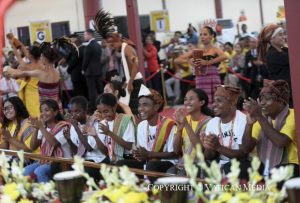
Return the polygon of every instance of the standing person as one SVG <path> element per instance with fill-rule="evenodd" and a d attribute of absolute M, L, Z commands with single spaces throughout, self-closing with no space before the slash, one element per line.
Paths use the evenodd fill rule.
<path fill-rule="evenodd" d="M 41 53 L 41 61 L 43 65 L 43 69 L 27 70 L 21 70 L 9 69 L 7 72 L 8 75 L 14 77 L 22 78 L 29 77 L 35 77 L 39 79 L 38 87 L 40 103 L 48 99 L 52 99 L 58 102 L 59 108 L 62 112 L 62 103 L 61 105 L 59 94 L 60 76 L 59 72 L 55 69 L 55 62 L 57 62 L 58 58 L 58 53 L 56 49 L 51 47 L 51 44 L 47 42 L 43 42 L 40 47 Z"/>
<path fill-rule="evenodd" d="M 287 81 L 289 85 L 290 93 L 292 93 L 291 84 L 290 71 L 288 51 L 288 47 L 284 47 L 286 43 L 286 36 L 282 27 L 272 24 L 263 28 L 258 37 L 258 45 L 257 49 L 258 59 L 265 63 L 269 72 L 269 80 L 283 80 Z M 290 94 L 290 102 L 289 100 L 290 107 L 293 107 L 292 94 Z"/>
<path fill-rule="evenodd" d="M 20 87 L 18 95 L 22 100 L 28 110 L 29 114 L 34 117 L 38 117 L 40 113 L 39 110 L 39 105 L 40 105 L 39 101 L 38 82 L 39 82 L 38 78 L 34 77 L 32 77 L 28 78 L 20 79 Z M 27 49 L 20 41 L 20 46 L 22 51 L 30 62 L 31 63 L 26 63 L 23 59 L 21 55 L 18 51 L 17 48 L 12 45 L 13 51 L 19 63 L 19 67 L 17 67 L 21 70 L 30 70 L 28 71 L 35 70 L 42 70 L 43 68 L 43 64 L 42 64 L 40 59 L 41 55 L 41 52 L 39 48 L 35 46 L 31 46 Z"/>
<path fill-rule="evenodd" d="M 96 28 L 100 35 L 107 40 L 107 42 L 111 44 L 116 51 L 121 52 L 121 59 L 123 67 L 125 77 L 127 85 L 126 90 L 126 97 L 121 98 L 124 103 L 129 105 L 131 109 L 134 114 L 138 114 L 138 95 L 141 85 L 144 82 L 142 74 L 138 70 L 138 59 L 134 44 L 130 40 L 122 38 L 119 33 L 115 33 L 114 24 L 113 19 L 109 13 L 103 10 L 100 10 L 95 17 Z"/>
<path fill-rule="evenodd" d="M 190 155 L 195 153 L 195 147 L 197 144 L 201 144 L 200 139 L 200 134 L 205 131 L 207 122 L 213 117 L 213 113 L 208 107 L 208 97 L 204 91 L 200 89 L 192 89 L 188 91 L 184 99 L 184 104 L 187 115 L 182 108 L 178 110 L 174 114 L 177 125 L 177 130 L 175 134 L 174 145 L 174 152 L 182 158 L 179 161 L 175 166 L 168 170 L 168 172 L 182 175 L 186 175 L 184 168 L 183 154 L 187 154 Z"/>
<path fill-rule="evenodd" d="M 237 105 L 238 99 L 240 95 L 240 90 L 237 88 L 226 86 L 220 86 L 216 89 L 213 106 L 213 110 L 216 117 L 210 120 L 207 124 L 205 132 L 206 135 L 201 136 L 201 141 L 204 148 L 204 153 L 207 159 L 211 159 L 217 157 L 219 158 L 219 163 L 222 173 L 224 172 L 226 174 L 230 172 L 230 167 L 231 165 L 230 160 L 234 158 L 239 160 L 241 169 L 240 178 L 248 178 L 247 168 L 251 165 L 247 160 L 247 154 L 243 152 L 240 146 L 242 143 L 242 139 L 244 134 L 246 123 L 246 115 L 237 109 Z"/>
<path fill-rule="evenodd" d="M 96 103 L 97 94 L 101 94 L 103 91 L 103 83 L 102 79 L 103 75 L 102 76 L 103 71 L 101 65 L 100 67 L 101 61 L 101 50 L 102 52 L 101 45 L 95 40 L 94 35 L 94 31 L 90 29 L 87 29 L 84 33 L 84 40 L 88 43 L 85 48 L 84 51 L 82 69 L 83 72 L 86 77 L 89 99 L 89 112 L 92 113 L 96 110 L 96 106 L 95 101 Z"/>
<path fill-rule="evenodd" d="M 293 166 L 294 172 L 294 176 L 299 176 L 299 166 L 297 148 L 297 141 L 294 110 L 289 108 L 288 101 L 289 103 L 289 90 L 288 83 L 283 80 L 272 81 L 270 80 L 264 80 L 264 88 L 261 90 L 259 102 L 252 99 L 245 101 L 244 106 L 245 110 L 247 110 L 247 124 L 243 139 L 243 147 L 245 152 L 248 153 L 252 151 L 257 144 L 257 153 L 260 160 L 264 165 L 264 175 L 268 176 L 272 168 L 287 165 Z"/>
<path fill-rule="evenodd" d="M 156 35 L 155 31 L 151 30 L 148 34 L 149 35 L 152 37 L 153 43 L 153 44 L 157 50 L 157 57 L 158 63 L 160 63 L 160 59 L 158 53 L 160 52 L 161 46 L 161 42 L 156 39 Z"/>
<path fill-rule="evenodd" d="M 159 92 L 162 96 L 162 83 L 161 78 L 160 67 L 157 58 L 157 50 L 153 44 L 153 40 L 151 36 L 149 35 L 147 35 L 145 39 L 145 43 L 143 52 L 144 54 L 145 60 L 146 58 L 147 69 L 150 75 L 155 74 L 155 75 L 151 80 L 150 79 L 152 88 Z"/>
<path fill-rule="evenodd" d="M 255 37 L 251 36 L 249 42 L 249 48 L 250 48 L 248 52 L 246 52 L 245 59 L 245 65 L 243 75 L 251 79 L 251 83 L 250 85 L 244 81 L 240 81 L 243 88 L 246 94 L 245 93 L 245 98 L 252 97 L 250 98 L 256 99 L 258 98 L 262 87 L 263 87 L 263 79 L 269 78 L 268 77 L 268 71 L 266 67 L 262 62 L 262 61 L 258 60 L 257 53 L 257 40 Z"/>
<path fill-rule="evenodd" d="M 76 63 L 70 64 L 67 70 L 68 72 L 71 76 L 72 84 L 73 82 L 74 94 L 76 96 L 83 96 L 87 98 L 88 98 L 88 94 L 86 80 L 85 76 L 82 73 L 82 69 L 83 57 L 85 46 L 83 46 L 81 41 L 82 41 L 80 36 L 75 35 L 71 35 L 73 36 L 70 36 L 71 41 L 75 44 L 78 50 L 78 57 L 76 61 Z"/>
<path fill-rule="evenodd" d="M 196 79 L 196 87 L 205 91 L 209 98 L 209 105 L 211 105 L 213 101 L 214 92 L 216 87 L 221 84 L 221 82 L 217 67 L 218 67 L 219 63 L 227 59 L 226 56 L 222 50 L 212 45 L 212 41 L 214 37 L 214 32 L 212 28 L 208 26 L 206 26 L 201 29 L 201 33 L 200 35 L 203 46 L 202 50 L 203 52 L 203 57 L 198 59 L 192 60 L 195 67 L 201 66 L 201 73 L 196 76 L 195 81 Z M 178 57 L 175 61 L 175 63 L 180 64 L 184 63 L 191 59 L 193 55 L 193 51 L 190 51 Z"/>

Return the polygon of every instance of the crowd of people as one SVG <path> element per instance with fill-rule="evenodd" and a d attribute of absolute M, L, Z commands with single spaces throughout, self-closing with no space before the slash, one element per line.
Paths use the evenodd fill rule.
<path fill-rule="evenodd" d="M 195 154 L 196 145 L 200 144 L 207 161 L 217 160 L 223 174 L 229 173 L 232 159 L 240 160 L 241 177 L 247 179 L 252 157 L 256 154 L 262 163 L 260 170 L 262 175 L 268 176 L 272 168 L 291 164 L 294 168 L 294 176 L 299 176 L 294 112 L 292 108 L 291 86 L 287 48 L 284 28 L 276 25 L 266 26 L 258 36 L 242 35 L 233 46 L 232 42 L 218 43 L 216 29 L 208 25 L 201 27 L 199 36 L 193 26 L 189 25 L 186 37 L 178 30 L 168 44 L 163 44 L 155 39 L 155 33 L 151 32 L 146 35 L 143 53 L 146 61 L 145 73 L 152 78 L 145 83 L 145 78 L 138 70 L 138 59 L 134 44 L 116 32 L 101 33 L 103 38 L 100 45 L 94 38 L 94 31 L 89 29 L 84 34 L 85 43 L 76 35 L 26 47 L 20 42 L 17 47 L 13 40 L 9 39 L 12 49 L 4 63 L 6 65 L 1 82 L 16 84 L 18 88 L 8 85 L 2 96 L 3 102 L 1 120 L 1 149 L 21 150 L 46 156 L 70 158 L 76 155 L 94 163 L 108 163 L 119 166 L 125 165 L 139 169 L 185 175 L 183 154 Z M 27 159 L 24 175 L 34 175 L 39 182 L 48 182 L 54 173 L 61 170 L 59 164 Z M 179 108 L 175 108 L 173 116 L 165 117 L 161 113 L 165 107 L 162 88 L 166 88 L 170 104 L 184 104 Z M 101 179 L 98 170 L 86 167 L 85 169 L 96 181 Z M 162 84 L 161 64 L 166 67 L 164 74 L 170 74 Z M 159 49 L 166 51 L 167 57 L 164 61 L 158 57 Z M 199 169 L 199 177 L 204 178 L 205 174 Z"/>

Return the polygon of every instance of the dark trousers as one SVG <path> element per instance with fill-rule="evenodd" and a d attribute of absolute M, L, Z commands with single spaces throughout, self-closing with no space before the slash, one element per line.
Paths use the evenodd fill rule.
<path fill-rule="evenodd" d="M 133 81 L 133 91 L 131 92 L 130 99 L 129 108 L 130 106 L 132 113 L 133 111 L 133 114 L 137 115 L 138 113 L 138 96 L 140 89 L 142 83 L 143 85 L 143 79 L 138 79 Z"/>
<path fill-rule="evenodd" d="M 88 92 L 86 81 L 80 82 L 74 82 L 73 80 L 73 86 L 74 96 L 83 96 L 88 99 Z"/>
<path fill-rule="evenodd" d="M 89 100 L 89 113 L 93 114 L 92 113 L 96 110 L 96 99 L 98 94 L 102 94 L 103 92 L 103 83 L 101 76 L 86 76 L 86 81 L 88 90 Z"/>
<path fill-rule="evenodd" d="M 151 82 L 151 84 L 152 88 L 158 92 L 163 96 L 162 83 L 161 72 L 159 72 L 161 71 L 157 72 L 155 76 L 150 80 Z M 150 76 L 152 74 L 151 72 Z"/>
<path fill-rule="evenodd" d="M 180 81 L 181 97 L 182 98 L 184 98 L 186 94 L 190 89 L 195 88 L 195 85 L 181 81 Z M 181 79 L 183 79 L 191 81 L 195 81 L 195 77 L 194 75 L 190 75 L 188 76 L 187 76 Z"/>

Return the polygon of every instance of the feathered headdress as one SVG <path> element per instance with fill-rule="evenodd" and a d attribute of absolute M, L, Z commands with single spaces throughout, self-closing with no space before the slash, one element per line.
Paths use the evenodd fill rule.
<path fill-rule="evenodd" d="M 110 34 L 115 32 L 116 31 L 115 26 L 114 19 L 109 12 L 108 12 L 103 9 L 99 10 L 94 19 L 95 23 L 95 29 L 104 39 Z"/>
<path fill-rule="evenodd" d="M 51 46 L 57 50 L 59 55 L 67 60 L 71 58 L 71 56 L 76 54 L 78 57 L 78 50 L 76 46 L 71 42 L 71 40 L 65 37 L 60 37 L 62 38 L 57 38 L 52 41 Z"/>

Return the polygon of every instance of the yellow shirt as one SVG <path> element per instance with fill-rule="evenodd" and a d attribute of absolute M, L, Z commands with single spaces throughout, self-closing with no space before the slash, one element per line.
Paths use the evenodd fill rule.
<path fill-rule="evenodd" d="M 18 135 L 16 135 L 16 139 L 21 142 L 22 141 L 22 137 L 23 133 L 27 130 L 29 126 L 27 122 L 28 121 L 24 122 L 21 128 L 18 133 Z M 15 133 L 17 125 L 14 123 L 10 123 L 8 127 L 9 128 L 7 128 L 11 135 L 12 137 Z M 24 142 L 25 146 L 29 149 L 30 149 L 30 144 L 32 136 L 32 131 L 31 133 Z M 40 147 L 39 147 L 34 151 L 31 153 L 40 154 Z M 18 150 L 17 148 L 11 145 L 10 148 L 12 150 Z M 4 142 L 3 141 L 3 135 L 0 135 L 1 136 L 1 140 L 0 143 Z"/>
<path fill-rule="evenodd" d="M 298 160 L 297 147 L 295 120 L 294 114 L 294 110 L 292 109 L 291 108 L 288 117 L 287 115 L 286 121 L 284 125 L 280 131 L 280 133 L 284 134 L 289 137 L 291 141 L 287 147 L 288 157 L 288 162 L 290 163 L 299 164 Z M 258 122 L 256 122 L 253 127 L 252 132 L 252 137 L 257 140 L 258 140 L 261 128 L 261 127 Z M 273 119 L 273 125 L 275 121 Z"/>
<path fill-rule="evenodd" d="M 183 147 L 183 152 L 184 152 L 189 149 L 189 148 L 191 145 L 191 143 L 187 132 L 185 128 L 182 131 Z M 188 122 L 192 128 L 194 132 L 195 132 L 198 126 L 199 122 L 200 121 L 196 121 L 192 120 L 191 116 L 189 115 L 187 116 L 186 117 L 186 118 Z M 203 125 L 200 131 L 201 132 L 205 131 L 207 122 L 205 125 Z M 177 127 L 176 129 L 175 133 L 177 131 Z"/>
<path fill-rule="evenodd" d="M 232 51 L 231 55 L 229 52 L 224 52 L 224 53 L 227 57 L 227 59 L 221 62 L 219 66 L 219 72 L 220 74 L 225 73 L 229 72 L 228 71 L 229 63 L 232 58 L 236 53 L 235 51 Z"/>

